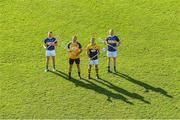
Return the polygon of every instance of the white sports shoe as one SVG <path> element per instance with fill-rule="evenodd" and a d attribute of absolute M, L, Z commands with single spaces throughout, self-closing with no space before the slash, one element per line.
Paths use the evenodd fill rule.
<path fill-rule="evenodd" d="M 48 69 L 45 69 L 44 72 L 48 72 Z"/>
<path fill-rule="evenodd" d="M 55 68 L 52 69 L 54 73 L 56 70 Z"/>
<path fill-rule="evenodd" d="M 78 76 L 78 80 L 81 80 L 81 78 L 82 77 Z"/>

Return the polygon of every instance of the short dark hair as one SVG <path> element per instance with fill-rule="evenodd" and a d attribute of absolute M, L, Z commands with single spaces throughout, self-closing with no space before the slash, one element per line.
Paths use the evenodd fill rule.
<path fill-rule="evenodd" d="M 50 34 L 51 33 L 52 35 L 52 31 L 49 31 L 48 34 Z"/>

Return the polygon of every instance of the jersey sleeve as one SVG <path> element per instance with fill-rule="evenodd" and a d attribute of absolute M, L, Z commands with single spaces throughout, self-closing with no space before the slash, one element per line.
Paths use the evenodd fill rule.
<path fill-rule="evenodd" d="M 108 42 L 108 36 L 106 39 L 106 42 Z"/>
<path fill-rule="evenodd" d="M 67 47 L 68 47 L 69 50 L 70 48 L 70 46 L 71 42 L 69 42 Z"/>
<path fill-rule="evenodd" d="M 120 40 L 116 35 L 116 41 L 119 42 L 120 42 Z"/>
<path fill-rule="evenodd" d="M 81 50 L 82 46 L 78 41 L 79 48 L 80 48 Z"/>
<path fill-rule="evenodd" d="M 107 44 L 109 44 L 109 37 L 107 37 L 106 40 Z"/>
<path fill-rule="evenodd" d="M 54 38 L 54 43 L 57 43 L 56 38 Z"/>
<path fill-rule="evenodd" d="M 44 39 L 44 43 L 46 44 L 47 43 L 47 39 Z"/>

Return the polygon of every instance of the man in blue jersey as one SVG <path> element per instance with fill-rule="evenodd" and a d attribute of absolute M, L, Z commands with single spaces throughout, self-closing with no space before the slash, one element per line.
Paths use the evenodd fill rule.
<path fill-rule="evenodd" d="M 107 55 L 108 59 L 108 65 L 107 63 L 108 68 L 108 72 L 112 72 L 110 70 L 110 62 L 111 58 L 113 58 L 114 64 L 114 71 L 116 74 L 116 64 L 117 50 L 117 46 L 121 45 L 120 44 L 120 41 L 118 37 L 114 35 L 114 32 L 111 28 L 109 31 L 109 35 L 106 39 L 105 43 L 108 47 Z"/>
<path fill-rule="evenodd" d="M 45 72 L 49 71 L 48 67 L 49 63 L 49 59 L 51 55 L 53 62 L 53 71 L 57 70 L 55 68 L 55 54 L 56 56 L 55 51 L 55 46 L 57 46 L 57 42 L 55 37 L 54 39 L 52 32 L 48 32 L 48 36 L 44 41 L 44 45 L 46 48 L 46 61 Z"/>

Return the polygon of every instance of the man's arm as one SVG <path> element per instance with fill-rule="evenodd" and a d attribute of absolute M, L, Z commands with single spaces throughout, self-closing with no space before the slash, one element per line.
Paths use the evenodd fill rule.
<path fill-rule="evenodd" d="M 48 44 L 46 40 L 47 39 L 44 39 L 43 46 L 45 49 L 48 45 Z"/>
<path fill-rule="evenodd" d="M 72 52 L 70 50 L 70 45 L 71 43 L 69 41 L 67 48 L 68 48 L 68 52 Z"/>
<path fill-rule="evenodd" d="M 79 49 L 80 49 L 78 53 L 77 52 L 77 57 L 80 53 L 81 55 L 81 53 L 83 50 L 82 51 L 82 46 L 79 42 L 78 45 L 79 43 Z"/>
<path fill-rule="evenodd" d="M 87 46 L 86 51 L 86 53 L 89 58 L 90 51 L 89 53 L 89 48 Z"/>
<path fill-rule="evenodd" d="M 120 39 L 118 37 L 116 38 L 117 44 L 115 45 L 119 46 L 120 44 Z"/>
<path fill-rule="evenodd" d="M 58 44 L 57 45 L 57 40 L 58 39 L 54 38 L 54 42 L 51 43 L 51 46 L 57 46 Z"/>
<path fill-rule="evenodd" d="M 54 42 L 53 46 L 57 46 L 58 45 L 57 41 L 55 42 Z"/>
<path fill-rule="evenodd" d="M 79 55 L 82 51 L 82 47 L 79 52 Z"/>
<path fill-rule="evenodd" d="M 117 41 L 117 46 L 121 45 L 120 44 L 120 40 L 118 43 Z"/>
<path fill-rule="evenodd" d="M 106 37 L 106 40 L 104 42 L 105 45 L 108 45 L 108 39 Z"/>
<path fill-rule="evenodd" d="M 97 46 L 97 54 L 100 54 L 100 48 L 101 47 Z"/>

